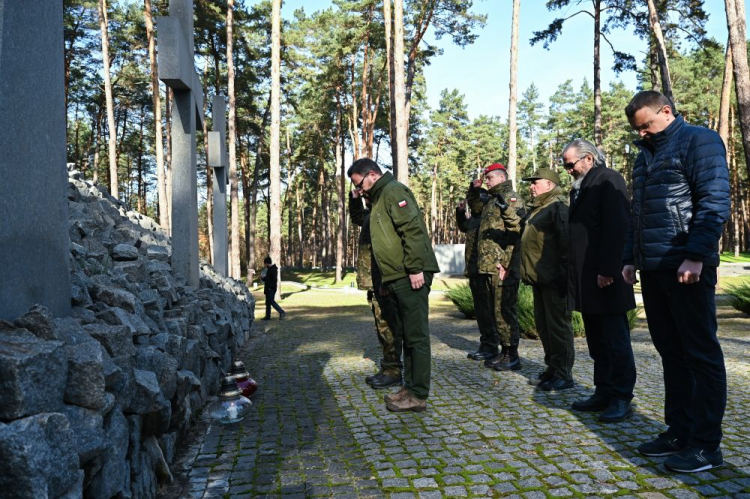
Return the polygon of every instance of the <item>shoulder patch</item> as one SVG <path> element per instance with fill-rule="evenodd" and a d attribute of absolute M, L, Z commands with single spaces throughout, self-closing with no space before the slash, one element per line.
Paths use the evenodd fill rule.
<path fill-rule="evenodd" d="M 405 199 L 403 200 L 401 200 L 398 204 L 399 207 L 402 208 L 406 207 L 408 203 L 407 202 Z"/>
<path fill-rule="evenodd" d="M 516 202 L 517 200 L 517 198 L 515 197 L 511 197 L 510 200 L 512 202 Z"/>

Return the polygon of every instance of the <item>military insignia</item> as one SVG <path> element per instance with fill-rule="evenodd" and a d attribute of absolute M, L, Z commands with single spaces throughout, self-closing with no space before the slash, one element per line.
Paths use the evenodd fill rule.
<path fill-rule="evenodd" d="M 510 200 L 512 202 L 516 202 L 517 200 L 517 198 L 515 197 L 511 197 Z"/>
<path fill-rule="evenodd" d="M 403 200 L 398 203 L 398 205 L 401 209 L 402 208 L 407 206 L 407 201 L 405 200 Z"/>

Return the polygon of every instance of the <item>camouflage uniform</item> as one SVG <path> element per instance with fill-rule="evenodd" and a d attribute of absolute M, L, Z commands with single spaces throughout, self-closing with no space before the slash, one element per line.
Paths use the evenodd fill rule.
<path fill-rule="evenodd" d="M 490 195 L 501 194 L 509 206 L 504 212 L 493 197 L 483 207 L 478 239 L 478 271 L 481 277 L 480 300 L 494 308 L 490 313 L 494 316 L 497 332 L 497 339 L 494 346 L 497 350 L 498 343 L 504 349 L 519 346 L 520 330 L 517 313 L 517 301 L 520 278 L 520 244 L 521 218 L 525 210 L 524 202 L 512 188 L 512 184 L 509 180 L 495 186 L 489 191 Z M 499 263 L 509 271 L 504 280 L 499 279 L 497 267 Z M 473 205 L 479 196 L 478 189 L 472 189 L 469 193 L 469 201 Z"/>
<path fill-rule="evenodd" d="M 381 361 L 381 370 L 385 375 L 394 376 L 399 376 L 401 372 L 401 358 L 402 344 L 400 340 L 394 336 L 389 325 L 393 320 L 389 314 L 393 314 L 388 300 L 380 296 L 379 290 L 381 283 L 381 278 L 379 270 L 374 260 L 370 235 L 370 210 L 364 207 L 361 198 L 353 198 L 350 193 L 349 206 L 349 212 L 353 223 L 361 227 L 358 245 L 357 272 L 357 284 L 359 289 L 367 291 L 367 299 L 373 314 L 377 336 L 383 350 L 383 357 Z"/>
<path fill-rule="evenodd" d="M 478 197 L 471 207 L 471 217 L 467 219 L 463 210 L 457 208 L 456 217 L 458 229 L 466 234 L 465 253 L 465 268 L 464 275 L 468 278 L 473 300 L 475 315 L 480 334 L 480 341 L 479 352 L 486 352 L 494 356 L 497 352 L 497 331 L 495 326 L 494 315 L 491 308 L 486 305 L 486 301 L 481 300 L 482 295 L 481 288 L 483 279 L 478 270 L 478 236 L 483 205 Z"/>

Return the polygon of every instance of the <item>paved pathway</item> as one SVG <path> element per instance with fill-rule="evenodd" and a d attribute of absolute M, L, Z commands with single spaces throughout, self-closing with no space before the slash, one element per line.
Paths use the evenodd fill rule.
<path fill-rule="evenodd" d="M 484 497 L 540 498 L 557 497 L 603 497 L 678 498 L 717 497 L 750 498 L 750 392 L 750 348 L 749 319 L 725 310 L 728 337 L 723 340 L 729 379 L 729 399 L 723 448 L 726 466 L 710 472 L 675 475 L 663 470 L 662 459 L 639 456 L 634 447 L 662 431 L 663 392 L 660 361 L 644 329 L 634 332 L 634 347 L 637 364 L 636 415 L 625 423 L 610 425 L 599 423 L 594 415 L 570 412 L 571 401 L 592 392 L 592 365 L 583 339 L 576 340 L 576 388 L 556 395 L 536 391 L 526 382 L 541 370 L 542 352 L 540 342 L 522 340 L 523 370 L 512 373 L 495 373 L 465 358 L 478 342 L 474 322 L 462 319 L 443 296 L 434 296 L 431 319 L 433 358 L 433 383 L 427 413 L 392 414 L 385 409 L 382 397 L 386 392 L 371 390 L 363 378 L 373 372 L 378 346 L 363 295 L 348 296 L 348 306 L 327 306 L 334 292 L 306 291 L 308 307 L 285 305 L 291 320 L 258 322 L 249 345 L 240 355 L 261 387 L 253 398 L 253 413 L 235 426 L 221 426 L 205 420 L 176 467 L 180 497 L 208 498 L 219 497 L 380 497 L 401 498 Z"/>

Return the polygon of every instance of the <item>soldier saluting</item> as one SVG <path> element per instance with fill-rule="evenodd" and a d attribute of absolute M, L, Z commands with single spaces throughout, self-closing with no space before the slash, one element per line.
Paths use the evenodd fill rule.
<path fill-rule="evenodd" d="M 521 368 L 518 350 L 520 331 L 517 314 L 517 304 L 520 270 L 520 244 L 521 220 L 524 210 L 524 202 L 513 189 L 512 182 L 508 179 L 505 166 L 499 163 L 493 163 L 484 169 L 484 178 L 488 192 L 494 198 L 485 204 L 482 213 L 478 237 L 478 271 L 480 275 L 479 297 L 478 301 L 493 309 L 489 313 L 494 319 L 497 341 L 494 345 L 495 351 L 500 346 L 500 352 L 492 358 L 485 360 L 484 366 L 500 371 L 517 370 Z M 480 197 L 481 180 L 476 180 L 466 199 L 472 206 Z"/>

